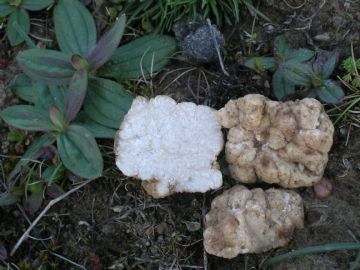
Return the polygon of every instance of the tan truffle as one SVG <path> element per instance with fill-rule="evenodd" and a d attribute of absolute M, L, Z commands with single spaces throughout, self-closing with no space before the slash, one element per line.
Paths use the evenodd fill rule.
<path fill-rule="evenodd" d="M 293 191 L 277 189 L 272 188 L 265 191 L 259 188 L 250 190 L 243 186 L 239 185 L 228 190 L 213 200 L 211 210 L 206 216 L 204 236 L 204 246 L 207 252 L 220 257 L 229 258 L 235 258 L 238 254 L 251 253 L 260 253 L 277 247 L 284 246 L 290 241 L 295 230 L 302 228 L 304 218 L 303 203 L 301 197 Z"/>
<path fill-rule="evenodd" d="M 321 103 L 314 99 L 310 98 L 294 101 L 282 102 L 272 101 L 261 95 L 251 94 L 237 100 L 231 100 L 218 113 L 218 122 L 226 128 L 230 128 L 225 149 L 226 157 L 232 177 L 237 180 L 244 183 L 253 183 L 260 179 L 268 183 L 275 183 L 287 188 L 293 188 L 312 185 L 322 178 L 328 159 L 328 154 L 333 142 L 334 128 Z"/>

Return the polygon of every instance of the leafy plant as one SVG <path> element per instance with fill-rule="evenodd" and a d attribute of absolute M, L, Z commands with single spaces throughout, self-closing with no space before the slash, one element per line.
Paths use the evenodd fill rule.
<path fill-rule="evenodd" d="M 240 16 L 239 11 L 242 4 L 252 12 L 256 13 L 264 19 L 268 21 L 271 20 L 258 10 L 254 6 L 251 0 L 227 0 L 223 1 L 215 0 L 205 0 L 201 1 L 191 0 L 160 0 L 162 1 L 152 0 L 147 1 L 139 0 L 131 0 L 129 1 L 121 1 L 116 5 L 110 6 L 108 9 L 111 15 L 127 14 L 129 17 L 128 24 L 140 23 L 141 27 L 148 32 L 156 31 L 157 32 L 170 31 L 176 22 L 186 17 L 190 17 L 194 20 L 199 15 L 205 18 L 211 17 L 218 26 L 225 24 L 232 25 L 239 22 Z"/>
<path fill-rule="evenodd" d="M 341 120 L 349 120 L 343 122 L 349 125 L 349 131 L 352 125 L 359 128 L 357 117 L 358 116 L 357 112 L 359 108 L 358 106 L 360 101 L 360 78 L 359 74 L 360 60 L 355 58 L 353 47 L 351 44 L 351 56 L 343 61 L 342 65 L 346 72 L 342 79 L 343 85 L 349 90 L 349 94 L 344 98 L 344 102 L 341 104 L 328 110 L 327 112 L 335 114 L 335 111 L 337 116 L 333 124 L 338 124 Z"/>
<path fill-rule="evenodd" d="M 345 69 L 346 73 L 342 78 L 345 82 L 350 83 L 353 87 L 358 88 L 360 89 L 360 77 L 359 73 L 360 65 L 360 59 L 356 59 L 353 57 L 347 57 L 342 63 L 342 67 Z"/>
<path fill-rule="evenodd" d="M 95 178 L 101 175 L 103 167 L 103 160 L 95 138 L 113 138 L 117 129 L 131 105 L 133 97 L 118 83 L 106 78 L 126 79 L 146 75 L 163 67 L 167 62 L 167 56 L 174 51 L 176 47 L 174 39 L 162 36 L 144 37 L 117 49 L 125 27 L 125 16 L 120 17 L 111 29 L 96 43 L 96 32 L 95 23 L 89 11 L 78 0 L 60 0 L 54 10 L 54 21 L 57 41 L 61 51 L 34 48 L 18 53 L 17 60 L 24 73 L 18 76 L 14 83 L 14 90 L 16 94 L 26 101 L 35 105 L 19 105 L 8 108 L 1 113 L 1 117 L 9 124 L 20 129 L 46 132 L 43 136 L 34 141 L 10 175 L 13 178 L 44 145 L 51 145 L 56 141 L 58 151 L 62 162 L 66 168 L 78 176 L 86 178 Z"/>
<path fill-rule="evenodd" d="M 68 83 L 77 70 L 83 69 L 89 74 L 89 92 L 86 99 L 84 113 L 90 120 L 109 128 L 118 128 L 120 121 L 131 104 L 131 100 L 121 85 L 110 80 L 97 77 L 102 76 L 120 79 L 126 79 L 148 74 L 156 71 L 163 67 L 168 61 L 167 56 L 175 50 L 176 44 L 173 38 L 161 36 L 144 37 L 117 49 L 125 27 L 125 16 L 121 17 L 109 31 L 96 43 L 96 32 L 95 23 L 90 13 L 80 2 L 71 0 L 60 0 L 54 11 L 54 21 L 57 40 L 61 51 L 42 49 L 32 49 L 24 51 L 18 54 L 17 61 L 24 72 L 33 80 L 50 85 L 63 85 Z M 104 118 L 109 117 L 111 122 Z M 94 103 L 94 98 L 98 98 Z"/>
<path fill-rule="evenodd" d="M 30 30 L 30 20 L 28 11 L 37 11 L 45 8 L 51 5 L 55 0 L 0 0 L 0 17 L 4 17 L 9 15 L 6 32 L 11 45 L 14 46 L 18 45 L 24 41 L 24 37 L 17 32 L 14 26 L 15 22 L 21 27 L 25 34 L 28 34 Z"/>
<path fill-rule="evenodd" d="M 342 100 L 344 94 L 342 89 L 337 83 L 329 78 L 336 66 L 339 55 L 337 51 L 330 52 L 322 51 L 317 52 L 315 60 L 313 60 L 315 53 L 308 49 L 303 48 L 297 49 L 293 48 L 283 34 L 275 39 L 274 50 L 274 57 L 254 57 L 247 59 L 244 63 L 245 66 L 252 69 L 261 74 L 268 70 L 273 71 L 272 80 L 273 91 L 276 97 L 280 100 L 288 96 L 296 94 L 296 86 L 302 86 L 303 88 L 298 94 L 310 97 L 318 97 L 322 100 L 328 103 L 337 103 Z"/>
<path fill-rule="evenodd" d="M 59 163 L 46 166 L 38 166 L 35 162 L 31 165 L 25 175 L 18 180 L 16 186 L 11 186 L 7 192 L 0 194 L 0 206 L 10 205 L 21 201 L 22 199 L 25 209 L 31 214 L 35 213 L 40 207 L 46 194 L 53 198 L 57 197 L 63 193 L 63 191 L 60 185 L 60 180 L 64 179 L 65 171 L 63 164 L 60 161 Z"/>
<path fill-rule="evenodd" d="M 84 127 L 73 122 L 84 101 L 87 87 L 87 72 L 84 70 L 78 70 L 74 76 L 67 91 L 63 89 L 52 89 L 57 92 L 62 92 L 63 98 L 64 99 L 47 103 L 42 99 L 43 93 L 51 89 L 43 88 L 38 100 L 36 100 L 34 105 L 16 105 L 8 108 L 1 112 L 1 116 L 5 122 L 17 128 L 32 131 L 42 131 L 47 133 L 43 137 L 47 139 L 47 144 L 51 144 L 56 140 L 59 155 L 65 167 L 77 175 L 86 178 L 95 178 L 101 175 L 103 167 L 103 163 L 101 154 L 93 135 Z"/>
<path fill-rule="evenodd" d="M 344 93 L 341 87 L 336 81 L 329 79 L 335 68 L 338 61 L 339 56 L 339 52 L 335 50 L 330 52 L 326 51 L 318 51 L 315 61 L 308 65 L 304 65 L 293 68 L 294 76 L 290 76 L 290 80 L 294 83 L 298 85 L 304 86 L 304 95 L 311 97 L 319 97 L 323 101 L 327 103 L 335 104 L 341 102 L 344 96 Z"/>
<path fill-rule="evenodd" d="M 292 48 L 292 47 L 285 36 L 281 34 L 281 36 L 276 37 L 274 45 L 274 57 L 256 57 L 250 58 L 243 63 L 247 67 L 252 69 L 261 74 L 266 70 L 274 71 L 272 78 L 274 94 L 280 100 L 286 96 L 291 95 L 295 93 L 295 84 L 289 78 L 294 75 L 291 69 L 295 66 L 300 66 L 314 56 L 314 52 L 308 49 L 303 48 L 297 49 Z"/>

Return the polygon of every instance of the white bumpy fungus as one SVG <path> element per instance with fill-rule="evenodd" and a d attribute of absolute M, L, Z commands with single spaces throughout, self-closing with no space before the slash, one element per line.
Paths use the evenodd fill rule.
<path fill-rule="evenodd" d="M 290 241 L 295 230 L 303 228 L 304 218 L 303 202 L 300 196 L 293 191 L 277 189 L 272 188 L 265 191 L 260 188 L 250 190 L 243 186 L 239 185 L 226 191 L 212 201 L 211 210 L 206 216 L 204 236 L 204 246 L 207 252 L 220 257 L 229 258 L 235 258 L 238 254 L 251 253 L 261 253 L 277 247 L 284 246 Z"/>
<path fill-rule="evenodd" d="M 220 126 L 217 121 L 217 112 L 209 107 L 187 102 L 177 104 L 174 100 L 166 96 L 158 96 L 149 100 L 143 97 L 136 97 L 129 111 L 125 117 L 116 136 L 115 145 L 116 162 L 117 166 L 125 175 L 143 180 L 142 184 L 147 193 L 156 198 L 164 197 L 177 192 L 205 192 L 211 189 L 219 188 L 222 184 L 222 176 L 216 161 L 217 156 L 223 147 L 223 138 Z"/>

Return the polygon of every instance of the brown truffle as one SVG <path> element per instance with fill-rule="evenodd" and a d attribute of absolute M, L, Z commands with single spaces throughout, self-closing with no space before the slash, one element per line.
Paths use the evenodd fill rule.
<path fill-rule="evenodd" d="M 301 197 L 293 191 L 277 189 L 272 188 L 265 191 L 259 188 L 250 190 L 243 186 L 239 185 L 226 191 L 221 195 L 215 198 L 212 203 L 211 210 L 206 216 L 204 236 L 204 245 L 207 252 L 220 257 L 229 258 L 235 258 L 238 254 L 249 253 L 260 253 L 276 247 L 284 246 L 290 241 L 294 231 L 303 227 L 304 218 L 303 203 Z"/>
<path fill-rule="evenodd" d="M 328 154 L 333 142 L 334 128 L 321 103 L 311 98 L 306 98 L 302 100 L 283 102 L 272 101 L 261 95 L 251 94 L 237 100 L 231 100 L 218 113 L 218 122 L 223 126 L 230 129 L 228 135 L 228 140 L 225 147 L 226 157 L 232 177 L 237 180 L 244 183 L 255 183 L 258 178 L 268 183 L 275 183 L 287 188 L 293 188 L 312 185 L 322 178 L 328 159 Z"/>

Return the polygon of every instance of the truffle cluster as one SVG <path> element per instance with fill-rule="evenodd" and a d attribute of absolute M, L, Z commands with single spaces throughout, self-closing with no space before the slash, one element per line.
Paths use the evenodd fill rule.
<path fill-rule="evenodd" d="M 186 102 L 177 104 L 173 99 L 161 95 L 149 100 L 142 97 L 136 97 L 115 138 L 116 165 L 125 175 L 141 179 L 143 186 L 147 193 L 156 198 L 164 197 L 176 192 L 203 192 L 220 187 L 222 183 L 222 176 L 217 163 L 217 156 L 223 147 L 222 126 L 229 129 L 225 152 L 232 178 L 244 183 L 253 183 L 260 179 L 268 183 L 274 183 L 287 188 L 293 188 L 312 185 L 321 179 L 328 160 L 328 153 L 332 145 L 334 128 L 322 105 L 316 99 L 306 98 L 302 100 L 283 102 L 272 101 L 263 96 L 252 94 L 236 100 L 229 101 L 224 108 L 217 112 L 209 107 Z M 239 185 L 228 190 L 213 200 L 211 210 L 206 216 L 204 235 L 204 245 L 207 252 L 220 257 L 232 258 L 242 253 L 257 253 L 288 244 L 294 231 L 303 227 L 304 213 L 302 198 L 293 191 L 272 188 L 265 191 L 259 187 L 251 190 Z"/>
<path fill-rule="evenodd" d="M 321 179 L 328 160 L 328 153 L 332 145 L 334 129 L 331 121 L 325 112 L 321 103 L 314 99 L 310 98 L 294 101 L 282 102 L 272 101 L 261 95 L 251 94 L 241 98 L 229 101 L 218 113 L 218 120 L 220 124 L 229 129 L 228 138 L 225 148 L 226 157 L 232 177 L 243 183 L 253 183 L 260 179 L 268 183 L 274 183 L 287 188 L 294 188 L 312 185 Z"/>

